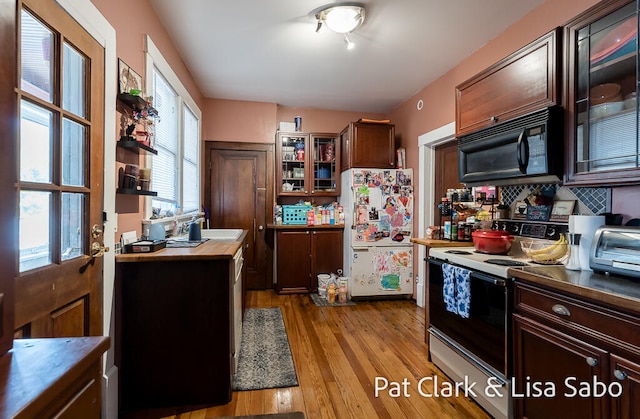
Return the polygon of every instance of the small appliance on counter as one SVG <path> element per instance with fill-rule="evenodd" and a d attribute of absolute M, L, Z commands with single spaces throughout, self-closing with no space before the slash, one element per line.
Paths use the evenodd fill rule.
<path fill-rule="evenodd" d="M 142 240 L 125 245 L 125 253 L 149 253 L 157 251 L 165 248 L 167 244 L 167 240 Z"/>
<path fill-rule="evenodd" d="M 591 268 L 596 272 L 604 272 L 637 278 L 640 278 L 640 227 L 602 226 L 596 230 L 592 243 L 589 264 Z"/>

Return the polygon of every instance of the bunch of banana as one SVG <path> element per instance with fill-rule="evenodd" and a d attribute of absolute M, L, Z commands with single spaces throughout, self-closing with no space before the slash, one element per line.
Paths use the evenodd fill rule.
<path fill-rule="evenodd" d="M 536 261 L 555 261 L 561 258 L 566 255 L 568 248 L 568 244 L 566 239 L 564 235 L 561 235 L 557 241 L 550 245 L 546 247 L 540 249 L 532 250 L 527 251 L 527 256 Z"/>

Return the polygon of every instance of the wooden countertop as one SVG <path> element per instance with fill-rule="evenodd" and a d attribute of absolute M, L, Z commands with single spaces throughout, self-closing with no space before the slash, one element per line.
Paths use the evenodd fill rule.
<path fill-rule="evenodd" d="M 439 239 L 414 238 L 413 238 L 411 238 L 410 241 L 417 244 L 422 245 L 429 247 L 469 247 L 473 246 L 473 242 L 443 240 Z"/>
<path fill-rule="evenodd" d="M 564 266 L 529 266 L 518 268 L 509 268 L 508 272 L 510 276 L 530 283 L 590 300 L 606 305 L 614 309 L 622 309 L 640 316 L 640 280 L 611 275 L 600 274 L 589 271 L 573 271 L 565 269 Z"/>
<path fill-rule="evenodd" d="M 156 261 L 163 262 L 170 261 L 203 260 L 229 259 L 233 257 L 242 244 L 248 232 L 246 229 L 236 241 L 224 240 L 209 240 L 196 247 L 184 248 L 165 248 L 155 252 L 147 253 L 132 253 L 116 255 L 115 259 L 116 263 L 139 262 L 147 262 Z"/>
<path fill-rule="evenodd" d="M 270 223 L 272 224 L 267 224 L 267 228 L 277 230 L 294 230 L 299 229 L 299 230 L 322 229 L 344 229 L 346 224 L 337 224 L 329 225 L 331 224 L 315 225 L 310 225 L 302 224 L 304 225 L 284 224 L 274 224 Z"/>
<path fill-rule="evenodd" d="M 18 339 L 14 340 L 12 349 L 0 358 L 0 381 L 2 385 L 0 392 L 0 417 L 4 418 L 23 417 L 33 417 L 49 404 L 53 402 L 60 388 L 66 387 L 78 379 L 85 370 L 100 359 L 102 355 L 110 346 L 110 338 L 103 336 L 93 337 L 28 339 Z"/>

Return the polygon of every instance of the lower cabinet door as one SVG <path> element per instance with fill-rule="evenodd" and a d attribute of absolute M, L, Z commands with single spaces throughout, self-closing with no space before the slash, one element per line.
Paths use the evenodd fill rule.
<path fill-rule="evenodd" d="M 333 273 L 337 274 L 339 269 L 343 269 L 343 230 L 317 230 L 312 232 L 312 273 L 311 277 L 312 285 L 312 291 L 317 291 L 317 274 L 328 274 Z"/>
<path fill-rule="evenodd" d="M 310 292 L 312 288 L 311 275 L 311 242 L 309 229 L 302 231 L 278 231 L 276 234 L 277 279 L 276 280 L 276 292 L 281 293 L 291 293 Z"/>
<path fill-rule="evenodd" d="M 513 397 L 514 411 L 514 418 L 549 419 L 550 415 L 559 418 L 609 418 L 609 397 L 583 397 L 580 392 L 586 387 L 581 383 L 588 383 L 589 388 L 594 389 L 594 381 L 601 383 L 608 383 L 608 363 L 609 357 L 607 351 L 588 344 L 523 316 L 514 313 L 514 349 Z"/>
<path fill-rule="evenodd" d="M 640 417 L 640 364 L 636 363 L 624 358 L 611 354 L 611 383 L 621 383 L 621 393 L 619 397 L 614 397 L 612 405 L 612 418 L 636 418 Z"/>

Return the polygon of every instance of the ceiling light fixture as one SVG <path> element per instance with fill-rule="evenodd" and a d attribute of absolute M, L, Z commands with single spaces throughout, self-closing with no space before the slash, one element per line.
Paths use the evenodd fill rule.
<path fill-rule="evenodd" d="M 321 10 L 316 13 L 317 25 L 316 32 L 318 32 L 324 23 L 332 30 L 339 34 L 344 34 L 345 43 L 348 49 L 352 49 L 354 45 L 347 36 L 348 33 L 351 33 L 361 25 L 365 18 L 365 10 L 363 6 L 351 4 L 344 4 L 342 5 L 334 5 Z"/>

